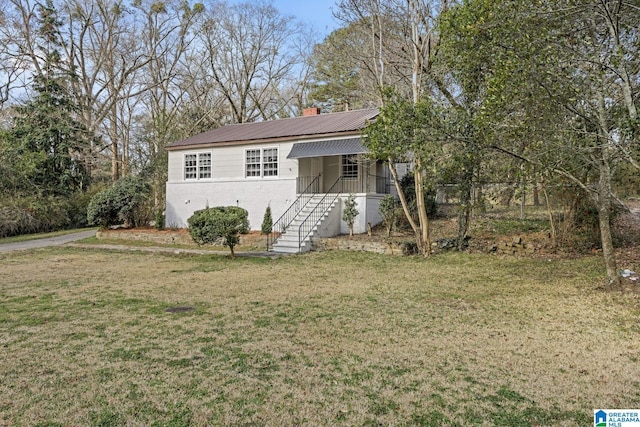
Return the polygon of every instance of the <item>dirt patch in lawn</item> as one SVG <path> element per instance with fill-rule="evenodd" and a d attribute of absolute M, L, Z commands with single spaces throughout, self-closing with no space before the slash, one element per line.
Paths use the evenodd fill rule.
<path fill-rule="evenodd" d="M 162 245 L 177 245 L 193 247 L 198 247 L 191 237 L 187 229 L 172 229 L 158 230 L 150 227 L 130 228 L 132 229 L 121 228 L 101 230 L 97 232 L 96 237 L 101 240 L 114 241 L 129 241 L 150 243 Z M 240 234 L 240 242 L 235 251 L 248 250 L 265 250 L 266 242 L 266 236 L 262 235 L 259 231 L 252 231 L 247 234 Z M 214 248 L 218 250 L 227 250 L 229 249 L 221 245 L 206 245 L 206 247 Z"/>

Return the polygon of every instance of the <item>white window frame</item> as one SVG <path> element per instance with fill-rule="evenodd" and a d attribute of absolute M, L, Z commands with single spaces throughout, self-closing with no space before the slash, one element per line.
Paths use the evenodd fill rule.
<path fill-rule="evenodd" d="M 344 153 L 341 157 L 341 168 L 340 172 L 342 177 L 346 179 L 358 179 L 360 172 L 360 166 L 359 162 L 360 160 L 357 154 L 350 154 L 344 155 Z M 349 174 L 345 174 L 345 167 L 349 166 L 350 167 L 349 171 L 351 172 Z M 348 158 L 352 158 L 353 160 L 347 163 L 346 160 Z M 353 174 L 354 170 L 352 168 L 355 168 L 355 175 Z"/>
<path fill-rule="evenodd" d="M 245 179 L 270 178 L 278 178 L 280 169 L 279 162 L 280 158 L 279 153 L 279 147 L 255 147 L 253 148 L 246 148 L 244 151 L 244 175 Z M 250 152 L 253 153 L 251 160 L 257 159 L 257 162 L 255 161 L 250 162 L 248 157 Z M 275 161 L 273 158 L 273 152 L 275 149 Z M 253 167 L 249 171 L 249 166 Z"/>
<path fill-rule="evenodd" d="M 213 156 L 211 151 L 204 151 L 206 152 L 189 153 L 185 153 L 183 157 L 183 180 L 188 181 L 209 180 L 212 178 L 213 166 L 212 162 L 213 160 Z"/>

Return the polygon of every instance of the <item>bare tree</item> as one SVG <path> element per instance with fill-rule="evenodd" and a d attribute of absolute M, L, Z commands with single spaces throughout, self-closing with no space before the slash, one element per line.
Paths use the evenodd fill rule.
<path fill-rule="evenodd" d="M 24 81 L 21 81 L 27 66 L 22 55 L 20 53 L 20 45 L 19 41 L 21 37 L 18 16 L 11 7 L 12 3 L 2 3 L 0 6 L 0 109 L 12 99 L 12 96 L 15 91 L 24 87 Z"/>
<path fill-rule="evenodd" d="M 122 1 L 104 0 L 91 1 L 87 0 L 75 0 L 65 3 L 68 20 L 69 43 L 67 47 L 68 56 L 72 59 L 78 78 L 73 82 L 76 95 L 82 106 L 82 118 L 86 126 L 102 135 L 106 143 L 104 147 L 94 147 L 94 156 L 107 147 L 111 163 L 111 179 L 117 181 L 127 167 L 123 165 L 122 150 L 127 141 L 128 129 L 123 129 L 123 104 L 148 90 L 148 86 L 139 80 L 139 73 L 151 60 L 149 52 L 144 49 L 140 35 L 144 24 L 136 17 L 136 10 L 128 8 Z"/>
<path fill-rule="evenodd" d="M 254 2 L 231 5 L 220 3 L 207 12 L 207 19 L 199 30 L 202 56 L 207 62 L 207 68 L 202 70 L 205 74 L 200 77 L 213 80 L 215 89 L 225 99 L 224 107 L 228 112 L 227 122 L 240 123 L 273 118 L 289 114 L 284 106 L 298 95 L 282 89 L 291 88 L 291 80 L 299 66 L 304 66 L 304 59 L 298 56 L 299 51 L 292 43 L 300 40 L 304 27 L 294 21 L 293 17 L 283 15 L 268 2 Z"/>
<path fill-rule="evenodd" d="M 147 23 L 140 35 L 146 54 L 149 60 L 142 69 L 137 81 L 147 89 L 140 97 L 139 107 L 142 111 L 140 127 L 145 131 L 137 136 L 138 152 L 143 154 L 141 164 L 150 178 L 154 195 L 155 207 L 159 208 L 164 202 L 163 194 L 166 177 L 166 154 L 163 147 L 168 143 L 186 137 L 189 133 L 181 119 L 183 110 L 189 102 L 189 83 L 194 80 L 186 63 L 186 59 L 193 46 L 195 39 L 194 28 L 204 11 L 204 6 L 198 2 L 191 8 L 187 3 L 176 1 L 169 3 L 153 3 L 150 8 L 141 12 Z"/>

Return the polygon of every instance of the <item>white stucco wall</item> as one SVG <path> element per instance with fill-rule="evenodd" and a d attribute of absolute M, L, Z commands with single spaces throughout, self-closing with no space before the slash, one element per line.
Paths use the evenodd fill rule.
<path fill-rule="evenodd" d="M 384 196 L 373 195 L 355 194 L 355 200 L 357 204 L 356 208 L 359 213 L 354 222 L 354 234 L 361 234 L 367 232 L 367 223 L 370 222 L 372 227 L 378 224 L 382 221 L 378 211 L 380 202 Z M 339 213 L 340 225 L 339 234 L 348 234 L 349 230 L 348 225 L 342 219 L 344 207 L 344 202 L 348 197 L 348 195 L 341 195 L 339 204 L 336 209 Z"/>
<path fill-rule="evenodd" d="M 318 230 L 318 237 L 332 237 L 341 234 L 341 225 L 342 221 L 341 218 L 342 216 L 341 201 L 337 199 L 336 205 L 329 214 L 324 220 L 320 226 Z"/>
<path fill-rule="evenodd" d="M 224 206 L 240 206 L 248 211 L 251 230 L 260 230 L 266 207 L 271 206 L 273 222 L 275 222 L 295 199 L 296 179 L 278 179 L 280 180 L 244 181 L 212 182 L 208 181 L 183 183 L 167 183 L 166 190 L 166 225 L 170 227 L 186 227 L 188 218 L 196 211 L 207 207 Z"/>

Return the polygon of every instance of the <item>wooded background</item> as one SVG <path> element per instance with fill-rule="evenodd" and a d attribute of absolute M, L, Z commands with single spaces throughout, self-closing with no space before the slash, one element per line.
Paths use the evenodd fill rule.
<path fill-rule="evenodd" d="M 79 224 L 91 195 L 124 176 L 133 175 L 149 184 L 149 215 L 163 210 L 167 143 L 230 123 L 240 123 L 296 116 L 306 106 L 319 106 L 325 112 L 381 106 L 380 120 L 367 130 L 370 153 L 390 162 L 409 159 L 414 166 L 416 194 L 442 184 L 455 185 L 460 206 L 458 241 L 466 237 L 471 210 L 483 203 L 482 186 L 492 182 L 526 182 L 547 200 L 568 196 L 597 212 L 604 254 L 612 254 L 609 223 L 623 196 L 638 195 L 640 165 L 638 99 L 640 80 L 639 36 L 640 8 L 634 0 L 545 0 L 534 2 L 519 0 L 337 0 L 333 13 L 341 26 L 322 41 L 312 29 L 265 1 L 230 4 L 224 2 L 80 0 L 5 0 L 0 6 L 0 213 L 15 222 L 27 216 L 62 220 L 43 228 L 70 225 L 75 215 Z M 413 226 L 419 244 L 428 249 L 428 216 L 419 208 Z M 615 277 L 615 261 L 607 262 L 609 278 Z"/>

